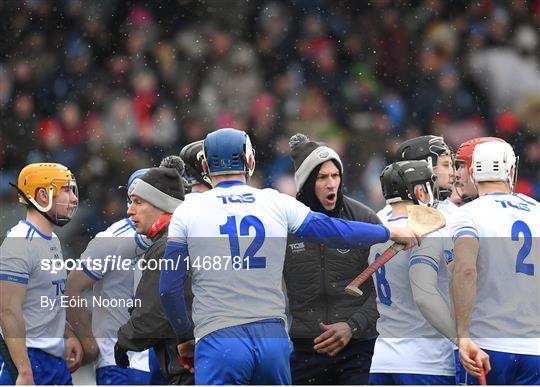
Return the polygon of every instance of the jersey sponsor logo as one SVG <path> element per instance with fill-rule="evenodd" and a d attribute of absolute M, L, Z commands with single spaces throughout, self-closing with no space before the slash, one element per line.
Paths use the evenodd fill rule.
<path fill-rule="evenodd" d="M 63 295 L 65 291 L 66 281 L 66 279 L 64 278 L 62 279 L 61 279 L 53 281 L 52 282 L 53 285 L 56 286 L 56 296 L 58 296 L 61 294 Z"/>
<path fill-rule="evenodd" d="M 500 203 L 503 209 L 504 208 L 513 208 L 524 211 L 530 212 L 530 208 L 529 208 L 527 203 L 513 203 L 512 201 L 506 200 L 495 200 L 495 202 Z"/>
<path fill-rule="evenodd" d="M 337 249 L 338 252 L 342 254 L 346 254 L 346 253 L 350 252 L 350 249 Z"/>
<path fill-rule="evenodd" d="M 297 243 L 289 244 L 289 246 L 291 249 L 292 253 L 299 253 L 305 251 L 305 246 L 304 242 L 301 242 Z"/>
<path fill-rule="evenodd" d="M 222 200 L 222 204 L 233 203 L 253 203 L 255 202 L 255 198 L 252 193 L 246 193 L 244 194 L 240 194 L 220 195 L 216 196 Z"/>

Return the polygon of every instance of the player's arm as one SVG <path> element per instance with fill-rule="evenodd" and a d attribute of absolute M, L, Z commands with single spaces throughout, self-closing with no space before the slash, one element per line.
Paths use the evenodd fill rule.
<path fill-rule="evenodd" d="M 91 323 L 88 311 L 84 306 L 71 306 L 66 309 L 67 319 L 72 328 L 75 335 L 80 341 L 84 351 L 84 356 L 82 364 L 86 364 L 95 360 L 100 352 L 95 338 L 92 331 Z M 68 275 L 66 289 L 66 294 L 70 299 L 81 299 L 83 295 L 84 291 L 92 287 L 96 279 L 92 278 L 88 274 L 83 271 L 78 270 L 74 270 Z M 76 303 L 75 302 L 68 305 L 80 305 L 80 302 Z"/>
<path fill-rule="evenodd" d="M 330 247 L 343 248 L 355 248 L 368 247 L 377 243 L 383 243 L 391 239 L 398 243 L 404 244 L 408 249 L 419 243 L 420 236 L 411 229 L 407 227 L 396 227 L 388 228 L 383 225 L 352 221 L 329 217 L 321 213 L 315 212 L 310 212 L 305 218 L 301 226 L 293 233 L 297 236 L 308 241 L 324 243 Z"/>
<path fill-rule="evenodd" d="M 478 378 L 480 374 L 479 362 L 485 369 L 487 374 L 490 370 L 489 356 L 476 345 L 470 338 L 470 324 L 472 311 L 476 302 L 477 272 L 477 262 L 479 247 L 478 235 L 474 229 L 470 228 L 463 230 L 458 230 L 454 236 L 454 253 L 455 255 L 452 286 L 452 294 L 455 312 L 457 333 L 460 359 L 465 368 L 469 373 Z"/>
<path fill-rule="evenodd" d="M 177 336 L 180 337 L 188 331 L 191 325 L 186 309 L 184 293 L 184 285 L 187 275 L 187 266 L 184 259 L 190 257 L 186 243 L 170 240 L 167 243 L 163 259 L 167 264 L 163 264 L 160 277 L 159 291 L 161 304 L 166 315 Z"/>
<path fill-rule="evenodd" d="M 455 312 L 458 338 L 468 338 L 472 311 L 476 301 L 477 269 L 476 267 L 479 245 L 477 237 L 470 235 L 463 235 L 456 239 L 454 245 L 454 252 L 455 256 L 452 286 L 452 294 Z"/>
<path fill-rule="evenodd" d="M 17 384 L 34 384 L 32 369 L 26 348 L 25 323 L 23 315 L 23 306 L 26 293 L 26 284 L 0 280 L 0 325 L 4 338 L 12 359 L 18 371 Z"/>
<path fill-rule="evenodd" d="M 430 237 L 425 239 L 422 246 L 413 250 L 409 264 L 409 277 L 414 301 L 422 314 L 426 319 L 437 331 L 457 345 L 455 323 L 448 305 L 442 296 L 438 287 L 438 272 L 441 259 L 440 254 L 443 250 L 441 237 Z"/>

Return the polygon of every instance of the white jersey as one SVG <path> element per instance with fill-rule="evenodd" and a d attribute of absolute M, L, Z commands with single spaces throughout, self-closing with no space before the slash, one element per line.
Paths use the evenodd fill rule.
<path fill-rule="evenodd" d="M 23 305 L 23 313 L 26 335 L 26 348 L 36 348 L 55 356 L 63 358 L 65 345 L 64 338 L 66 319 L 65 309 L 60 305 L 64 294 L 67 275 L 65 268 L 58 261 L 64 263 L 59 240 L 54 233 L 50 237 L 43 234 L 33 225 L 27 221 L 21 221 L 9 231 L 0 248 L 0 280 L 15 282 L 26 286 L 26 293 Z M 63 267 L 59 270 L 52 269 L 53 267 Z"/>
<path fill-rule="evenodd" d="M 227 181 L 206 192 L 191 196 L 189 202 L 179 206 L 174 213 L 169 226 L 169 240 L 187 244 L 192 278 L 194 335 L 198 339 L 216 330 L 270 318 L 280 318 L 286 321 L 282 274 L 288 232 L 294 233 L 303 223 L 310 212 L 309 208 L 289 196 L 270 189 L 259 190 L 237 181 Z"/>
<path fill-rule="evenodd" d="M 482 348 L 497 351 L 521 354 L 540 355 L 540 281 L 538 277 L 540 268 L 540 203 L 526 196 L 518 194 L 489 194 L 481 197 L 463 206 L 453 219 L 454 240 L 463 235 L 474 235 L 479 241 L 479 250 L 477 264 L 477 299 L 471 315 L 470 335 Z"/>
<path fill-rule="evenodd" d="M 88 276 L 96 281 L 93 290 L 93 296 L 97 298 L 115 300 L 122 300 L 133 299 L 140 276 L 136 263 L 152 243 L 149 239 L 136 233 L 134 226 L 128 217 L 116 222 L 104 231 L 98 233 L 81 255 L 83 269 Z M 96 368 L 115 365 L 114 351 L 119 327 L 128 321 L 130 316 L 128 309 L 123 307 L 99 306 L 94 305 L 92 316 L 92 330 L 98 344 L 100 352 L 96 364 Z M 148 350 L 141 352 L 127 352 L 130 359 L 130 368 L 148 372 L 149 368 Z M 130 262 L 127 270 L 123 269 L 115 261 L 108 264 L 103 260 L 109 255 L 121 261 L 126 260 Z"/>
<path fill-rule="evenodd" d="M 435 205 L 436 208 L 441 211 L 448 220 L 452 215 L 459 207 L 448 199 L 447 199 L 443 201 L 437 201 Z M 376 213 L 377 215 L 382 222 L 385 222 L 392 217 L 392 208 L 390 204 L 388 204 Z"/>
<path fill-rule="evenodd" d="M 452 347 L 451 343 L 440 335 L 425 319 L 418 308 L 413 298 L 409 277 L 409 264 L 422 263 L 410 261 L 410 251 L 401 251 L 375 273 L 373 277 L 377 294 L 377 306 L 380 316 L 377 322 L 377 328 L 379 335 L 376 341 L 370 372 L 375 373 L 404 373 L 451 376 L 455 375 L 455 366 Z M 372 246 L 370 252 L 369 263 L 371 263 L 394 242 L 390 241 L 385 243 Z M 383 224 L 387 226 L 405 226 L 407 222 L 407 217 L 389 218 Z M 448 276 L 443 273 L 439 279 L 439 285 L 448 287 Z M 431 266 L 436 264 L 430 261 Z"/>
<path fill-rule="evenodd" d="M 383 223 L 385 222 L 392 217 L 392 208 L 390 204 L 385 204 L 387 205 L 377 212 L 378 219 L 379 218 Z"/>
<path fill-rule="evenodd" d="M 448 224 L 449 219 L 454 215 L 459 208 L 456 204 L 452 202 L 448 199 L 445 199 L 447 200 L 437 202 L 435 207 L 440 211 L 442 212 L 446 219 Z"/>

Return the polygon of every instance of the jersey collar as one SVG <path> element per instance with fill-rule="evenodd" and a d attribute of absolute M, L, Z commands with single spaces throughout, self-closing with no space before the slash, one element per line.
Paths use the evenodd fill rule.
<path fill-rule="evenodd" d="M 35 230 L 36 233 L 44 239 L 49 240 L 53 239 L 52 238 L 52 235 L 49 236 L 44 234 L 37 229 L 37 227 L 27 220 L 24 220 L 21 222 L 27 225 L 32 229 Z"/>
<path fill-rule="evenodd" d="M 226 188 L 234 186 L 243 185 L 247 185 L 244 182 L 236 180 L 229 180 L 227 181 L 223 181 L 219 183 L 215 186 L 215 188 L 219 187 L 222 188 Z"/>

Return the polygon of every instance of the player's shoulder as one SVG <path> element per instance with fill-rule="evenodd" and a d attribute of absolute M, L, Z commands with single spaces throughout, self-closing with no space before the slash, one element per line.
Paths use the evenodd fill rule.
<path fill-rule="evenodd" d="M 260 189 L 258 190 L 262 193 L 260 194 L 266 195 L 272 197 L 280 197 L 293 198 L 290 196 L 280 192 L 273 188 L 263 188 L 265 189 Z"/>
<path fill-rule="evenodd" d="M 25 221 L 21 221 L 7 231 L 6 238 L 27 238 L 32 230 L 31 225 L 25 222 Z"/>
<path fill-rule="evenodd" d="M 535 210 L 536 211 L 540 211 L 540 202 L 539 202 L 533 198 L 521 193 L 513 193 L 512 196 L 518 199 L 522 202 L 528 205 L 528 207 Z"/>
<path fill-rule="evenodd" d="M 124 237 L 133 235 L 135 231 L 135 227 L 129 218 L 124 218 L 119 220 L 112 224 L 106 229 L 96 234 L 96 238 L 113 237 L 117 237 L 121 236 Z"/>
<path fill-rule="evenodd" d="M 452 216 L 459 208 L 456 204 L 447 199 L 446 200 L 438 202 L 436 207 L 439 211 L 443 213 L 443 215 L 447 218 Z"/>
<path fill-rule="evenodd" d="M 390 218 L 392 213 L 392 209 L 391 205 L 387 204 L 385 206 L 376 213 L 377 217 L 383 222 L 389 218 Z"/>
<path fill-rule="evenodd" d="M 30 242 L 36 240 L 45 240 L 49 241 L 53 239 L 58 237 L 53 232 L 52 235 L 48 236 L 40 232 L 33 224 L 26 220 L 21 220 L 18 224 L 14 226 L 8 231 L 6 235 L 6 239 L 11 238 L 22 238 L 25 240 Z"/>

